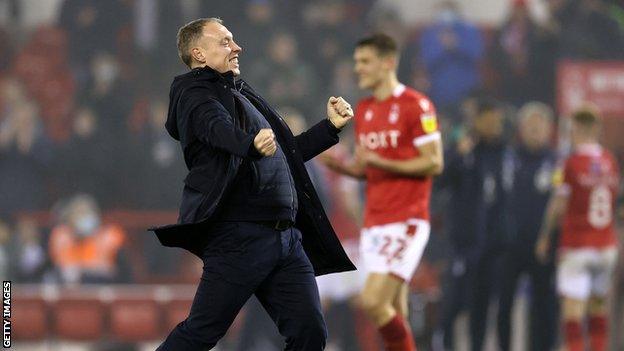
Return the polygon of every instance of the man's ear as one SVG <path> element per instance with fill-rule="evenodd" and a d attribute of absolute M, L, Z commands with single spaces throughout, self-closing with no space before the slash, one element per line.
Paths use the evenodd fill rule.
<path fill-rule="evenodd" d="M 206 58 L 200 48 L 199 48 L 196 47 L 191 49 L 191 56 L 197 61 L 201 63 L 205 63 L 206 62 Z"/>
<path fill-rule="evenodd" d="M 398 65 L 398 59 L 396 56 L 392 55 L 389 55 L 383 58 L 383 64 L 386 69 L 391 70 L 395 70 Z"/>

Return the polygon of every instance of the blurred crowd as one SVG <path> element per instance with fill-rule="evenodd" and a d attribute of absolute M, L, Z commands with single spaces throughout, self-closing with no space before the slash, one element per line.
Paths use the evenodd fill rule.
<path fill-rule="evenodd" d="M 535 264 L 532 250 L 561 150 L 553 142 L 558 120 L 555 107 L 557 63 L 563 60 L 624 60 L 624 6 L 617 0 L 537 0 L 547 12 L 538 19 L 530 9 L 528 0 L 510 0 L 505 20 L 496 25 L 476 25 L 463 15 L 472 9 L 452 1 L 438 1 L 429 23 L 403 23 L 391 1 L 321 0 L 308 1 L 264 0 L 197 1 L 173 0 L 61 0 L 54 20 L 23 33 L 19 1 L 0 1 L 0 7 L 11 14 L 0 20 L 0 259 L 0 274 L 16 282 L 109 283 L 150 282 L 150 272 L 179 277 L 182 253 L 162 247 L 144 231 L 107 220 L 109 211 L 176 211 L 185 169 L 179 148 L 163 129 L 167 111 L 169 85 L 173 76 L 186 71 L 175 51 L 175 34 L 181 25 L 197 17 L 221 17 L 242 47 L 242 76 L 296 124 L 304 125 L 323 118 L 324 103 L 329 95 L 342 96 L 353 103 L 365 92 L 358 91 L 353 75 L 352 51 L 358 38 L 375 31 L 385 31 L 400 40 L 403 48 L 399 80 L 429 95 L 438 108 L 448 167 L 436 183 L 433 199 L 433 233 L 421 271 L 411 285 L 429 301 L 440 301 L 438 310 L 423 310 L 424 321 L 412 320 L 427 346 L 435 329 L 442 345 L 452 345 L 453 324 L 461 311 L 469 309 L 473 350 L 481 349 L 490 304 L 499 301 L 499 340 L 502 349 L 508 349 L 510 312 L 521 273 L 530 275 L 534 316 L 533 342 L 551 346 L 557 311 L 552 284 L 553 268 Z M 322 165 L 309 164 L 337 230 L 346 242 L 357 241 L 361 202 L 358 184 L 329 173 Z M 344 132 L 341 148 L 350 150 L 350 131 Z M 475 218 L 483 218 L 484 228 L 474 225 Z M 477 292 L 472 297 L 464 293 L 467 287 Z M 612 150 L 622 158 L 624 150 Z"/>

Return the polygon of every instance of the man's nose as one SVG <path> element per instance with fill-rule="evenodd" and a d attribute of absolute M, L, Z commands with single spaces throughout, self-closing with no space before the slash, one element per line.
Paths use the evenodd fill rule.
<path fill-rule="evenodd" d="M 242 47 L 237 44 L 236 42 L 232 41 L 232 50 L 236 52 L 240 52 L 242 51 Z"/>

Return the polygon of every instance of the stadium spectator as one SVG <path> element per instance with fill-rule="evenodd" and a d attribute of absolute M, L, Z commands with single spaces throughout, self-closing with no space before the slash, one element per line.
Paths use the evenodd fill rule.
<path fill-rule="evenodd" d="M 61 281 L 68 284 L 87 283 L 113 283 L 128 279 L 123 248 L 126 238 L 124 230 L 119 225 L 103 223 L 101 218 L 99 209 L 94 199 L 88 195 L 81 194 L 73 197 L 59 209 L 60 222 L 52 230 L 49 243 L 49 254 L 54 266 L 58 271 Z"/>
<path fill-rule="evenodd" d="M 120 0 L 103 1 L 93 0 L 64 0 L 61 5 L 58 23 L 68 33 L 70 45 L 69 49 L 71 62 L 79 71 L 86 70 L 86 65 L 97 52 L 101 51 L 116 52 L 119 31 L 123 25 L 129 22 L 131 14 Z"/>
<path fill-rule="evenodd" d="M 18 98 L 4 106 L 0 120 L 0 170 L 0 193 L 2 197 L 0 204 L 0 213 L 7 214 L 22 210 L 34 210 L 42 207 L 47 202 L 47 191 L 46 187 L 48 179 L 46 170 L 50 163 L 53 152 L 50 144 L 44 133 L 36 104 L 24 96 Z M 5 94 L 19 94 L 16 81 L 5 81 L 4 89 Z"/>
<path fill-rule="evenodd" d="M 239 40 L 245 48 L 245 56 L 250 57 L 261 57 L 265 55 L 265 43 L 268 41 L 274 30 L 276 17 L 278 14 L 274 1 L 260 0 L 250 0 L 245 2 L 244 7 L 244 11 L 246 23 L 240 26 L 242 30 L 237 35 Z"/>
<path fill-rule="evenodd" d="M 106 151 L 106 146 L 109 142 L 99 129 L 99 118 L 89 106 L 81 106 L 75 112 L 70 126 L 71 130 L 69 141 L 59 146 L 55 163 L 58 167 L 54 169 L 55 175 L 55 184 L 58 189 L 58 197 L 68 197 L 76 193 L 90 193 L 100 199 L 105 198 L 107 190 L 101 186 L 107 173 L 106 164 L 104 157 L 109 158 L 109 155 Z M 95 173 L 99 177 L 92 177 Z"/>
<path fill-rule="evenodd" d="M 128 194 L 133 204 L 138 208 L 159 209 L 167 209 L 179 202 L 179 191 L 174 187 L 161 187 L 162 183 L 175 184 L 181 182 L 184 176 L 184 167 L 183 160 L 178 157 L 178 147 L 163 127 L 167 117 L 167 107 L 165 99 L 153 98 L 149 103 L 148 118 L 147 122 L 139 132 L 130 141 L 129 155 L 126 160 L 130 163 L 125 169 L 132 169 L 132 164 L 136 167 L 132 172 L 128 172 L 127 181 L 124 185 L 124 193 Z"/>
<path fill-rule="evenodd" d="M 459 6 L 455 1 L 445 1 L 440 3 L 437 15 L 434 23 L 424 29 L 420 41 L 420 61 L 424 64 L 430 83 L 428 94 L 439 109 L 443 112 L 450 110 L 454 111 L 461 100 L 472 90 L 478 87 L 481 81 L 478 66 L 483 54 L 483 44 L 481 34 L 478 28 L 460 16 Z"/>
<path fill-rule="evenodd" d="M 623 32 L 616 21 L 608 14 L 606 5 L 603 0 L 548 0 L 551 26 L 557 30 L 559 45 L 559 57 L 569 59 L 593 59 L 597 60 L 622 59 L 624 51 L 624 39 Z"/>
<path fill-rule="evenodd" d="M 274 101 L 276 105 L 287 106 L 296 106 L 307 116 L 319 116 L 317 105 L 313 103 L 319 100 L 315 95 L 318 91 L 318 79 L 312 67 L 300 54 L 297 40 L 294 35 L 284 30 L 276 30 L 266 45 L 264 58 L 260 58 L 251 64 L 252 66 L 249 71 L 249 81 L 258 82 L 258 91 L 265 94 L 270 101 Z"/>
<path fill-rule="evenodd" d="M 119 131 L 124 132 L 127 128 L 127 121 L 133 101 L 134 95 L 132 89 L 133 85 L 126 81 L 122 75 L 120 62 L 115 56 L 108 52 L 102 51 L 95 54 L 90 62 L 90 80 L 88 85 L 81 98 L 87 101 L 90 106 L 92 106 L 99 119 L 99 128 L 108 134 L 112 135 Z"/>
<path fill-rule="evenodd" d="M 519 107 L 523 104 L 532 100 L 539 100 L 551 103 L 553 99 L 556 50 L 556 37 L 549 28 L 537 24 L 532 18 L 527 5 L 527 0 L 514 0 L 509 14 L 503 25 L 496 32 L 490 59 L 498 76 L 500 95 L 502 99 Z"/>
<path fill-rule="evenodd" d="M 16 243 L 13 252 L 11 265 L 14 270 L 13 277 L 17 282 L 24 283 L 40 283 L 44 281 L 44 277 L 48 266 L 48 256 L 43 241 L 41 230 L 34 219 L 28 217 L 24 217 L 17 220 L 14 231 L 15 239 Z"/>
<path fill-rule="evenodd" d="M 546 264 L 537 261 L 533 253 L 546 205 L 550 195 L 556 166 L 556 155 L 550 145 L 552 135 L 554 119 L 551 109 L 546 105 L 536 102 L 524 104 L 518 113 L 519 145 L 514 148 L 512 159 L 512 189 L 510 193 L 507 210 L 510 218 L 509 235 L 505 245 L 505 255 L 502 268 L 498 318 L 498 338 L 500 350 L 505 351 L 511 350 L 511 322 L 512 310 L 520 277 L 525 273 L 529 275 L 531 285 L 530 296 L 528 345 L 530 350 L 552 350 L 555 341 L 557 321 L 557 303 L 554 284 L 554 265 L 552 261 Z"/>

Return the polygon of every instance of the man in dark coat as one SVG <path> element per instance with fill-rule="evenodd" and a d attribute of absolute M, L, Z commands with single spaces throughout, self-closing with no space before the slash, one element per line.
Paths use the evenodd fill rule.
<path fill-rule="evenodd" d="M 178 33 L 178 50 L 181 58 L 191 71 L 175 78 L 171 86 L 169 112 L 166 127 L 170 135 L 180 142 L 189 172 L 186 178 L 178 224 L 153 229 L 163 245 L 186 248 L 204 261 L 203 274 L 188 318 L 177 325 L 158 350 L 204 350 L 212 348 L 226 332 L 244 303 L 255 294 L 286 339 L 286 350 L 323 350 L 327 336 L 314 275 L 355 269 L 342 248 L 324 212 L 304 165 L 307 161 L 338 142 L 338 133 L 353 115 L 350 105 L 341 98 L 330 97 L 327 107 L 328 118 L 295 137 L 275 110 L 243 81 L 234 79 L 240 73 L 238 59 L 241 49 L 234 41 L 232 35 L 219 19 L 210 18 L 196 20 L 182 27 Z"/>

